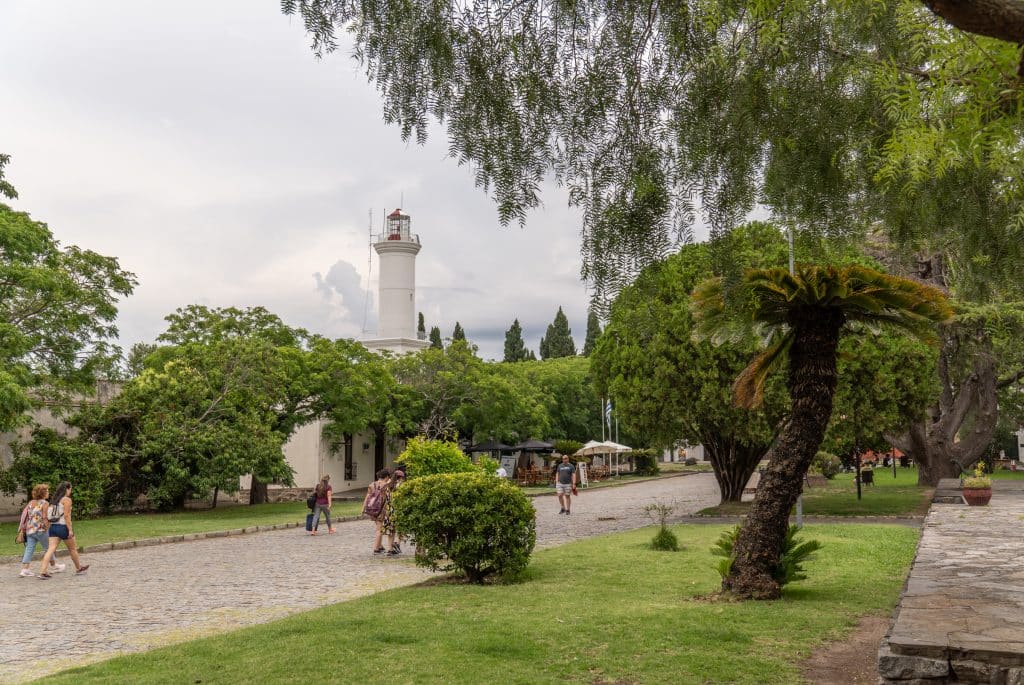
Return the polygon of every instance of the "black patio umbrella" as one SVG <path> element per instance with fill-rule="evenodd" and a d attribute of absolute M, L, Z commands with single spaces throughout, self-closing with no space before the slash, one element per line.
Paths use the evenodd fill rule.
<path fill-rule="evenodd" d="M 535 439 L 531 439 L 514 446 L 512 449 L 537 452 L 553 450 L 554 444 Z"/>
<path fill-rule="evenodd" d="M 468 452 L 472 453 L 479 452 L 506 451 L 514 449 L 514 447 L 492 440 L 470 446 Z"/>

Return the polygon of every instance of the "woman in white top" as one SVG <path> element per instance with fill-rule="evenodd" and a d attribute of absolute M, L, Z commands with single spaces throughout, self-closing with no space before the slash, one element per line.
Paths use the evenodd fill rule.
<path fill-rule="evenodd" d="M 43 580 L 51 578 L 50 574 L 46 572 L 49 562 L 56 552 L 59 542 L 63 541 L 75 565 L 77 574 L 81 574 L 88 570 L 89 566 L 81 564 L 74 536 L 72 516 L 71 484 L 66 481 L 60 483 L 50 500 L 50 505 L 48 510 L 49 528 L 49 547 L 43 558 L 40 571 L 38 577 Z"/>

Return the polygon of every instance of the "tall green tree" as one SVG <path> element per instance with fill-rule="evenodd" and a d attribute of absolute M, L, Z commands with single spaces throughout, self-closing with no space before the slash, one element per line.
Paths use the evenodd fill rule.
<path fill-rule="evenodd" d="M 548 326 L 545 336 L 541 339 L 539 347 L 541 358 L 545 360 L 576 355 L 576 350 L 567 319 L 561 307 L 559 307 L 552 324 Z"/>
<path fill-rule="evenodd" d="M 858 266 L 840 268 L 799 265 L 793 275 L 781 268 L 752 270 L 728 293 L 721 278 L 705 281 L 694 292 L 693 301 L 699 334 L 720 341 L 744 332 L 735 325 L 753 324 L 769 337 L 769 343 L 737 377 L 733 394 L 739 406 L 755 406 L 763 400 L 766 379 L 773 368 L 788 360 L 787 384 L 791 402 L 789 417 L 772 449 L 769 464 L 761 480 L 749 515 L 736 541 L 731 568 L 723 583 L 723 589 L 743 598 L 768 599 L 779 597 L 780 588 L 773 576 L 781 556 L 790 513 L 800 493 L 804 477 L 823 440 L 832 412 L 837 380 L 838 345 L 844 328 L 859 325 L 889 325 L 925 338 L 935 338 L 935 324 L 952 319 L 952 311 L 940 290 Z"/>
<path fill-rule="evenodd" d="M 528 359 L 528 353 L 522 337 L 522 329 L 518 319 L 515 319 L 505 335 L 503 362 L 513 362 L 524 361 Z"/>
<path fill-rule="evenodd" d="M 117 301 L 131 293 L 136 283 L 134 275 L 121 269 L 116 259 L 74 246 L 60 245 L 46 224 L 34 220 L 28 215 L 0 202 L 0 331 L 0 431 L 7 431 L 25 420 L 25 412 L 37 401 L 66 399 L 69 393 L 92 393 L 97 374 L 109 375 L 120 352 L 110 341 L 116 336 Z M 12 186 L 3 179 L 3 166 L 7 161 L 7 156 L 0 156 L 0 193 L 12 197 L 16 195 Z"/>
<path fill-rule="evenodd" d="M 426 339 L 426 333 L 425 321 L 423 313 L 419 311 L 418 315 L 418 319 L 417 332 L 418 339 Z"/>
<path fill-rule="evenodd" d="M 600 322 L 596 312 L 591 308 L 588 313 L 586 337 L 582 352 L 583 356 L 589 356 L 592 354 L 596 344 L 602 332 Z"/>
<path fill-rule="evenodd" d="M 165 317 L 169 327 L 157 337 L 159 341 L 172 346 L 157 355 L 166 361 L 174 358 L 177 349 L 191 345 L 206 346 L 234 340 L 261 341 L 269 346 L 268 354 L 274 355 L 280 367 L 281 401 L 272 408 L 273 420 L 270 428 L 280 435 L 284 443 L 298 428 L 320 416 L 310 401 L 316 390 L 310 386 L 311 371 L 306 350 L 312 338 L 305 329 L 289 327 L 275 314 L 260 306 L 241 309 L 235 307 L 213 308 L 202 305 L 188 305 Z M 250 491 L 250 505 L 267 502 L 267 482 L 261 478 L 259 473 L 253 473 Z"/>
<path fill-rule="evenodd" d="M 439 327 L 437 326 L 433 326 L 430 331 L 429 337 L 430 343 L 430 349 L 443 350 L 444 348 Z"/>
<path fill-rule="evenodd" d="M 465 333 L 460 323 L 456 320 L 455 326 L 453 330 L 452 337 L 452 341 L 465 341 L 466 339 Z"/>
<path fill-rule="evenodd" d="M 277 409 L 286 399 L 287 369 L 272 343 L 255 337 L 238 337 L 207 343 L 188 343 L 174 348 L 170 359 L 158 368 L 146 368 L 139 376 L 127 382 L 122 391 L 105 407 L 89 407 L 77 422 L 85 439 L 113 450 L 119 462 L 118 481 L 114 489 L 118 504 L 130 503 L 142 493 L 152 505 L 162 509 L 180 508 L 189 496 L 213 493 L 237 491 L 240 477 L 249 473 L 264 482 L 275 480 L 291 483 L 291 472 L 281 451 L 285 436 L 274 428 Z"/>

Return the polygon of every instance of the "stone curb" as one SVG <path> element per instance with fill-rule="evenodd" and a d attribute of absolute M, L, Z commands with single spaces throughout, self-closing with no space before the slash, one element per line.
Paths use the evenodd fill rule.
<path fill-rule="evenodd" d="M 236 529 L 172 535 L 136 540 L 127 540 L 100 544 L 79 548 L 79 554 L 88 554 L 175 543 L 217 538 L 304 527 L 305 522 L 252 526 Z M 0 557 L 0 565 L 20 563 L 21 555 Z M 333 520 L 338 523 L 363 520 L 363 516 L 345 516 Z M 65 557 L 69 554 L 66 549 L 61 548 L 54 556 Z M 39 557 L 35 557 L 33 562 L 37 562 Z"/>
<path fill-rule="evenodd" d="M 639 479 L 626 482 L 614 482 L 595 489 L 605 489 L 655 481 L 673 478 L 691 476 L 706 473 L 712 473 L 709 471 L 694 471 L 690 472 L 684 472 L 667 474 Z M 557 495 L 552 486 L 552 490 L 544 492 L 527 494 L 527 497 L 532 498 Z M 581 493 L 590 489 L 588 488 L 580 488 Z"/>

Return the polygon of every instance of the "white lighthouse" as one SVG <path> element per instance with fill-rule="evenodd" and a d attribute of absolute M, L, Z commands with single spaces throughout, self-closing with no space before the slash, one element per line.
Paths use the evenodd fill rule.
<path fill-rule="evenodd" d="M 417 339 L 416 331 L 415 274 L 415 259 L 421 248 L 419 236 L 411 232 L 411 217 L 397 209 L 386 218 L 385 231 L 375 237 L 373 246 L 379 257 L 379 272 L 378 309 L 379 319 L 377 337 L 362 342 L 369 349 L 386 349 L 396 353 L 412 352 L 429 347 L 429 341 Z"/>

